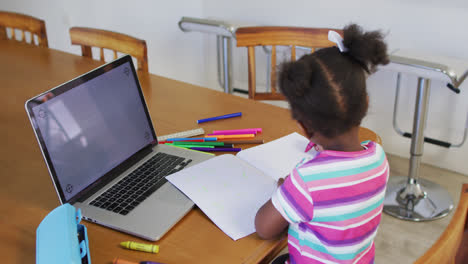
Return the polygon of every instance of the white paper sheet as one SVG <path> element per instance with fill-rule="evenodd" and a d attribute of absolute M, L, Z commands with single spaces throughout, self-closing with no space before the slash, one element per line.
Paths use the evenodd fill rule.
<path fill-rule="evenodd" d="M 183 170 L 167 177 L 168 180 L 183 192 L 224 232 L 233 239 L 236 240 L 255 232 L 254 220 L 257 211 L 271 196 L 276 187 L 276 181 L 242 160 L 232 155 L 221 155 Z"/>
<path fill-rule="evenodd" d="M 317 153 L 313 150 L 305 154 L 305 149 L 310 140 L 297 133 L 293 133 L 288 135 L 267 143 L 251 148 L 242 151 L 237 154 L 238 157 L 246 161 L 274 179 L 277 180 L 286 176 L 291 172 L 295 165 L 305 157 L 313 157 Z"/>
<path fill-rule="evenodd" d="M 167 177 L 168 180 L 186 195 L 224 232 L 234 240 L 247 236 L 256 231 L 254 224 L 255 216 L 259 208 L 270 199 L 276 187 L 277 179 L 284 177 L 305 157 L 311 157 L 315 155 L 303 152 L 308 143 L 306 138 L 297 133 L 293 133 L 279 139 L 239 152 L 237 156 L 229 155 L 218 156 L 183 170 Z"/>

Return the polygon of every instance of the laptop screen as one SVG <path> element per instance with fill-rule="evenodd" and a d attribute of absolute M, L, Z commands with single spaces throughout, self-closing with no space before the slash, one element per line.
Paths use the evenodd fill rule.
<path fill-rule="evenodd" d="M 139 151 L 153 142 L 156 138 L 131 59 L 127 56 L 112 63 L 108 64 L 52 90 L 28 102 L 27 106 L 32 116 L 32 121 L 49 167 L 63 200 L 67 201 L 81 191 Z"/>

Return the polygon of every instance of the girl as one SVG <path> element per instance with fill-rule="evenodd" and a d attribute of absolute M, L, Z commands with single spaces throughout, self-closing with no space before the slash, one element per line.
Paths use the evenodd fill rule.
<path fill-rule="evenodd" d="M 358 26 L 353 24 L 344 28 L 344 40 L 335 32 L 329 31 L 329 39 L 337 43 L 338 47 L 323 48 L 296 61 L 284 64 L 279 75 L 279 88 L 289 102 L 293 117 L 310 140 L 306 152 L 313 147 L 319 152 L 314 158 L 301 161 L 279 187 L 270 200 L 261 207 L 256 215 L 255 224 L 258 235 L 265 239 L 271 239 L 279 235 L 288 226 L 288 244 L 289 256 L 282 256 L 281 264 L 286 260 L 290 263 L 373 263 L 375 250 L 373 241 L 380 221 L 389 169 L 385 154 L 381 146 L 371 141 L 359 142 L 358 134 L 360 124 L 368 109 L 368 96 L 366 90 L 366 76 L 373 72 L 378 64 L 385 64 L 389 62 L 382 34 L 377 31 L 365 32 Z"/>

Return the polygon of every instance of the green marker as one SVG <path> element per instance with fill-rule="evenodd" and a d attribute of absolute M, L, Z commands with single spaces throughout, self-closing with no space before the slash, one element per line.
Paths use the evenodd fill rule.
<path fill-rule="evenodd" d="M 166 143 L 166 145 L 176 146 L 178 147 L 189 148 L 196 147 L 200 147 L 200 145 L 196 145 L 188 144 L 188 141 L 187 144 L 180 144 Z M 216 146 L 202 146 L 204 147 L 209 148 L 213 148 Z"/>
<path fill-rule="evenodd" d="M 224 146 L 224 142 L 206 141 L 208 142 L 198 142 L 180 141 L 175 141 L 171 144 L 178 145 L 196 145 L 197 147 L 202 146 Z"/>
<path fill-rule="evenodd" d="M 187 148 L 200 147 L 200 145 L 176 145 L 174 146 L 179 146 Z M 209 148 L 215 148 L 215 146 L 204 146 L 202 147 Z"/>
<path fill-rule="evenodd" d="M 196 152 L 198 152 L 209 155 L 214 156 L 216 155 L 214 154 L 202 151 L 194 150 L 193 150 L 189 148 L 179 146 L 173 145 L 171 146 L 174 147 L 188 150 Z"/>

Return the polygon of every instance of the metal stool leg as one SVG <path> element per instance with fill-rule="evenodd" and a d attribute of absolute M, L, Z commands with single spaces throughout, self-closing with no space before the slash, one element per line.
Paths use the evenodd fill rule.
<path fill-rule="evenodd" d="M 387 188 L 383 209 L 386 213 L 401 219 L 413 221 L 424 221 L 437 219 L 446 216 L 453 208 L 453 202 L 448 192 L 443 188 L 437 184 L 430 181 L 419 178 L 419 174 L 421 159 L 423 153 L 424 133 L 427 117 L 427 107 L 430 91 L 430 80 L 423 78 L 418 78 L 418 87 L 414 117 L 413 130 L 411 142 L 409 177 L 399 176 L 394 176 L 390 177 Z"/>
<path fill-rule="evenodd" d="M 231 48 L 232 44 L 231 37 L 217 36 L 217 60 L 218 81 L 220 85 L 224 88 L 224 93 L 232 93 L 233 89 L 232 84 L 232 53 Z M 223 67 L 221 68 L 221 62 Z"/>

